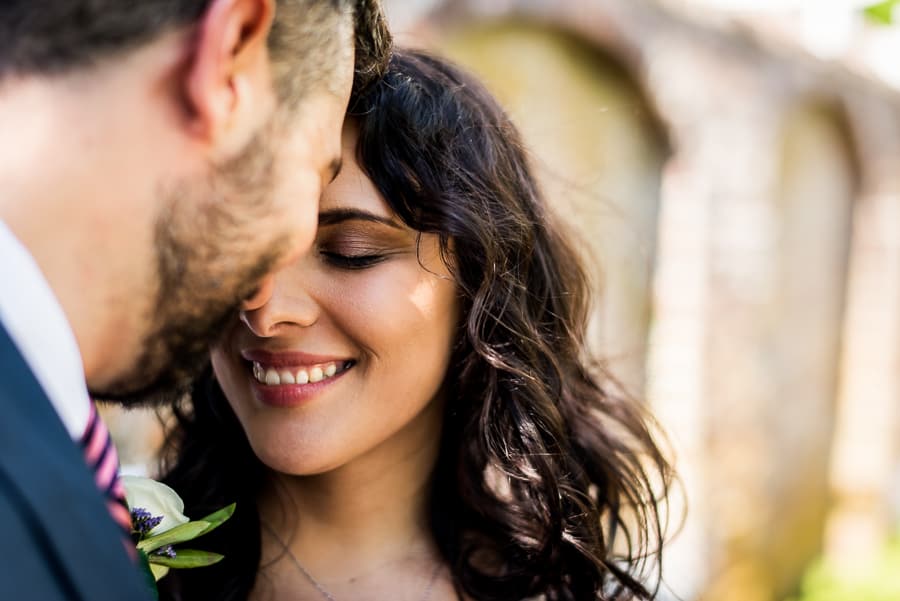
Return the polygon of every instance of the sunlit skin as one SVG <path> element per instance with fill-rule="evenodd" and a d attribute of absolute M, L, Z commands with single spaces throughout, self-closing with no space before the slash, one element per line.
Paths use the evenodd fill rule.
<path fill-rule="evenodd" d="M 185 232 L 185 244 L 206 239 L 216 251 L 196 256 L 184 279 L 185 287 L 204 279 L 193 274 L 220 280 L 221 298 L 232 306 L 239 300 L 237 290 L 258 291 L 247 306 L 265 303 L 271 282 L 219 278 L 218 274 L 239 273 L 277 245 L 276 267 L 286 264 L 310 247 L 314 234 L 318 196 L 333 174 L 332 164 L 340 153 L 340 131 L 352 81 L 352 51 L 340 60 L 329 89 L 311 90 L 294 117 L 279 123 L 279 135 L 272 140 L 275 161 L 268 206 L 255 212 L 241 193 L 219 194 L 212 185 L 216 167 L 234 158 L 273 120 L 278 104 L 266 42 L 275 10 L 275 0 L 213 0 L 198 24 L 167 33 L 143 46 L 91 66 L 52 76 L 28 75 L 0 81 L 0 129 L 16 134 L 0 147 L 0 217 L 29 250 L 64 310 L 77 340 L 89 388 L 93 391 L 138 389 L 172 362 L 165 352 L 150 364 L 138 365 L 151 333 L 160 325 L 158 253 L 156 229 L 161 220 L 169 220 Z M 212 205 L 248 217 L 227 237 L 217 236 L 205 216 Z M 346 45 L 352 45 L 352 31 L 348 24 Z M 206 290 L 216 291 L 216 280 Z"/>
<path fill-rule="evenodd" d="M 262 522 L 275 530 L 302 563 L 337 599 L 419 599 L 435 568 L 436 553 L 424 519 L 425 491 L 437 454 L 444 404 L 442 392 L 459 320 L 458 291 L 440 255 L 437 236 L 417 234 L 396 218 L 354 160 L 355 130 L 349 121 L 343 131 L 343 169 L 321 198 L 318 230 L 313 251 L 277 274 L 270 300 L 256 309 L 244 311 L 212 351 L 214 372 L 259 458 L 273 471 L 259 505 Z M 253 599 L 319 598 L 264 528 L 262 570 Z M 266 385 L 258 381 L 262 371 L 308 372 L 335 363 L 335 375 L 315 383 Z M 444 569 L 432 593 L 431 599 L 456 599 Z"/>

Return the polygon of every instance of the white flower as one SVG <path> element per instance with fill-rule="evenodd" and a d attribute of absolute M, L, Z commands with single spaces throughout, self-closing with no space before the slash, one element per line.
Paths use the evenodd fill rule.
<path fill-rule="evenodd" d="M 149 535 L 157 535 L 189 521 L 188 517 L 183 514 L 184 508 L 184 502 L 173 489 L 162 483 L 149 478 L 134 476 L 122 476 L 121 481 L 125 489 L 126 501 L 129 509 L 142 508 L 148 511 L 152 516 L 162 516 L 162 521 L 155 528 L 150 531 Z"/>

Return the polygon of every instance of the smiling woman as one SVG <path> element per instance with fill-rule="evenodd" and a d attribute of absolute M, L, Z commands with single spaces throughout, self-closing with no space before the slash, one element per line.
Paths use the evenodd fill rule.
<path fill-rule="evenodd" d="M 170 576 L 162 585 L 171 598 L 383 600 L 518 599 L 653 599 L 654 562 L 663 534 L 659 516 L 673 474 L 653 440 L 653 421 L 588 360 L 584 342 L 588 288 L 580 263 L 546 209 L 511 122 L 478 83 L 445 62 L 421 53 L 397 52 L 385 81 L 360 100 L 343 128 L 343 169 L 322 197 L 314 250 L 277 274 L 271 299 L 232 322 L 212 349 L 212 371 L 199 381 L 172 437 L 174 456 L 167 482 L 182 493 L 189 515 L 238 501 L 236 516 L 212 536 L 227 559 L 202 573 Z"/>
<path fill-rule="evenodd" d="M 439 392 L 447 373 L 458 322 L 458 291 L 441 255 L 438 235 L 420 233 L 399 220 L 355 159 L 359 128 L 351 118 L 343 130 L 343 169 L 321 198 L 319 226 L 313 252 L 278 274 L 272 299 L 259 309 L 243 312 L 211 354 L 217 379 L 243 427 L 255 454 L 270 468 L 285 474 L 304 475 L 329 473 L 362 461 L 388 469 L 413 448 L 401 438 L 420 437 L 427 425 L 428 440 L 439 440 L 441 411 L 425 412 L 427 405 L 441 403 Z M 430 419 L 416 417 L 426 412 Z"/>

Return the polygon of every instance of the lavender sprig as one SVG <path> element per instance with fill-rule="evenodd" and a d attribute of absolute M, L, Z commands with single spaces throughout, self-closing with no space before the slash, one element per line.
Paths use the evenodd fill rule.
<path fill-rule="evenodd" d="M 144 508 L 136 507 L 131 510 L 132 531 L 141 537 L 145 536 L 162 522 L 164 516 L 154 516 Z"/>
<path fill-rule="evenodd" d="M 176 558 L 177 554 L 175 550 L 172 545 L 166 545 L 152 552 L 155 555 L 168 557 L 174 559 Z"/>

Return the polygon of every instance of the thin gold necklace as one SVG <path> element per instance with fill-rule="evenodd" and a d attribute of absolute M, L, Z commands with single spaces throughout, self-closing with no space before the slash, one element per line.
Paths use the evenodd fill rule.
<path fill-rule="evenodd" d="M 278 535 L 274 530 L 266 524 L 263 524 L 265 528 L 288 555 L 296 568 L 320 594 L 326 601 L 337 601 L 333 594 L 329 591 L 318 581 L 313 576 L 302 564 L 293 553 L 288 546 Z M 428 601 L 431 595 L 442 565 L 438 562 L 433 572 L 430 577 L 422 596 L 418 601 Z"/>

